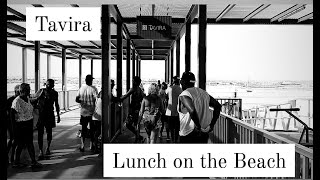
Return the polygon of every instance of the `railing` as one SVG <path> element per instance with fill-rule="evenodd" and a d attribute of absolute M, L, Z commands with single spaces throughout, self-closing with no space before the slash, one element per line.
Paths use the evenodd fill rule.
<path fill-rule="evenodd" d="M 268 144 L 272 144 L 276 143 L 281 144 L 295 144 L 296 157 L 295 162 L 295 178 L 307 179 L 308 178 L 313 178 L 313 150 L 286 139 L 275 134 L 261 129 L 259 129 L 236 118 L 230 116 L 224 113 L 221 113 L 220 117 L 216 123 L 213 131 L 210 135 L 209 139 L 211 143 L 221 143 L 244 144 L 257 144 L 261 143 Z M 277 179 L 282 179 L 281 177 Z"/>
<path fill-rule="evenodd" d="M 111 118 L 110 127 L 111 125 L 110 132 L 111 141 L 112 143 L 117 136 L 117 135 L 121 133 L 124 121 L 126 119 L 129 112 L 129 98 L 127 98 L 121 103 L 111 103 Z"/>
<path fill-rule="evenodd" d="M 234 98 L 216 98 L 216 99 L 222 106 L 221 112 L 222 112 L 236 118 L 241 119 L 242 117 L 242 99 Z"/>

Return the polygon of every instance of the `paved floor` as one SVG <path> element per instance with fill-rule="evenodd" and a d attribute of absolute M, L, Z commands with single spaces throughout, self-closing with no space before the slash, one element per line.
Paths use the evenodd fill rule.
<path fill-rule="evenodd" d="M 43 164 L 42 168 L 33 169 L 28 166 L 20 168 L 12 168 L 10 165 L 7 170 L 7 175 L 8 179 L 63 179 L 102 178 L 102 157 L 97 154 L 91 153 L 89 149 L 89 142 L 86 142 L 86 151 L 82 153 L 78 150 L 80 142 L 80 138 L 76 136 L 77 131 L 82 127 L 79 125 L 80 109 L 75 110 L 61 115 L 61 121 L 53 131 L 53 139 L 51 149 L 52 154 L 39 162 Z M 21 161 L 27 164 L 30 164 L 30 159 L 26 150 L 24 150 L 21 156 Z M 38 156 L 37 131 L 34 131 L 34 145 L 36 152 L 36 157 Z M 46 148 L 46 135 L 44 138 L 44 148 Z"/>
<path fill-rule="evenodd" d="M 44 160 L 38 161 L 43 164 L 42 168 L 33 169 L 28 166 L 20 168 L 13 168 L 10 164 L 7 170 L 7 175 L 8 179 L 89 179 L 103 178 L 103 160 L 101 155 L 92 153 L 89 149 L 89 141 L 86 141 L 86 147 L 85 152 L 80 152 L 78 148 L 80 144 L 80 138 L 75 135 L 81 127 L 79 124 L 80 114 L 80 109 L 76 109 L 61 115 L 61 121 L 53 131 L 53 139 L 51 147 L 52 155 L 48 156 Z M 134 143 L 134 134 L 124 127 L 120 135 L 116 138 L 114 143 Z M 30 165 L 30 159 L 26 149 L 22 151 L 21 162 Z M 39 150 L 37 142 L 37 130 L 34 133 L 34 145 L 37 157 L 39 153 Z M 166 136 L 158 139 L 158 142 L 166 143 Z M 141 136 L 147 137 L 145 131 L 141 127 Z M 44 150 L 46 147 L 46 135 L 44 135 Z M 163 131 L 163 135 L 167 134 Z"/>

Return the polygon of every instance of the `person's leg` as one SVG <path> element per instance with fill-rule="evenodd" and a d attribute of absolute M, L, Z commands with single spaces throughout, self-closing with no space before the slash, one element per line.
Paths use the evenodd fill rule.
<path fill-rule="evenodd" d="M 96 129 L 94 137 L 95 147 L 95 153 L 98 153 L 99 151 L 98 146 L 99 148 L 98 142 L 99 144 L 99 140 L 98 139 L 101 133 L 101 121 L 96 121 Z"/>
<path fill-rule="evenodd" d="M 170 132 L 171 136 L 171 143 L 175 143 L 174 138 L 175 137 L 174 134 L 175 136 L 174 127 L 174 122 L 172 117 L 171 116 L 167 116 L 167 120 L 168 128 Z"/>
<path fill-rule="evenodd" d="M 25 122 L 26 126 L 23 128 L 25 128 L 25 132 L 26 132 L 24 136 L 24 140 L 26 143 L 29 155 L 32 161 L 32 165 L 33 164 L 37 162 L 35 156 L 35 151 L 33 143 L 33 120 L 30 120 Z"/>
<path fill-rule="evenodd" d="M 16 136 L 16 140 L 17 146 L 15 153 L 15 158 L 14 165 L 16 165 L 20 164 L 20 156 L 24 146 L 24 143 L 23 138 L 24 134 L 21 122 L 17 122 L 16 125 L 17 129 L 16 134 L 17 132 Z"/>
<path fill-rule="evenodd" d="M 156 128 L 152 130 L 151 131 L 150 140 L 150 144 L 155 144 L 157 141 L 157 136 L 160 128 Z"/>
<path fill-rule="evenodd" d="M 52 141 L 52 127 L 46 127 L 47 138 L 47 142 L 46 155 L 50 155 L 51 154 L 50 150 L 50 146 Z"/>
<path fill-rule="evenodd" d="M 80 151 L 84 152 L 82 151 L 84 151 L 85 141 L 85 136 L 87 135 L 88 129 L 87 130 L 88 121 L 86 117 L 82 116 L 81 115 L 81 119 L 80 121 L 82 126 L 81 137 L 81 142 Z"/>
<path fill-rule="evenodd" d="M 161 115 L 161 121 L 162 125 L 160 129 L 159 138 L 162 137 L 162 133 L 164 129 L 165 125 L 164 122 L 165 124 L 165 115 Z"/>
<path fill-rule="evenodd" d="M 96 122 L 98 121 L 94 120 L 92 120 L 88 123 L 90 123 L 90 139 L 91 141 L 90 146 L 90 150 L 94 151 L 96 147 L 95 146 L 95 134 L 97 129 L 96 125 L 97 127 Z"/>
<path fill-rule="evenodd" d="M 43 140 L 44 128 L 43 123 L 42 125 L 38 125 L 38 144 L 40 152 L 39 153 L 39 160 L 42 160 L 44 158 L 43 147 Z"/>
<path fill-rule="evenodd" d="M 175 137 L 173 138 L 175 143 L 179 142 L 178 141 L 179 136 L 180 124 L 179 116 L 175 116 L 172 118 L 173 126 L 173 133 L 175 133 L 171 135 Z"/>

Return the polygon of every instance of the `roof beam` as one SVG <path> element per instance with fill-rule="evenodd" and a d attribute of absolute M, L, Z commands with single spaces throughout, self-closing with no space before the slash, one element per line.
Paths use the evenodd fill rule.
<path fill-rule="evenodd" d="M 101 49 L 101 47 L 96 44 L 96 43 L 92 41 L 88 41 L 96 47 L 96 48 Z"/>
<path fill-rule="evenodd" d="M 136 24 L 137 22 L 137 18 L 135 17 L 125 17 L 127 18 L 123 18 L 123 23 L 130 24 Z M 183 23 L 185 22 L 185 18 L 172 18 L 172 23 Z"/>
<path fill-rule="evenodd" d="M 298 23 L 303 22 L 301 21 L 305 21 L 313 17 L 313 12 L 308 14 L 304 16 L 303 16 L 298 19 Z"/>
<path fill-rule="evenodd" d="M 25 28 L 11 22 L 7 22 L 7 28 L 8 28 L 17 32 L 21 33 L 25 35 L 26 33 L 26 29 Z"/>
<path fill-rule="evenodd" d="M 297 4 L 293 6 L 282 12 L 271 18 L 271 22 L 272 22 L 276 21 L 284 16 L 285 16 L 290 13 L 295 11 L 296 10 L 300 8 L 302 8 L 306 5 L 301 5 Z"/>
<path fill-rule="evenodd" d="M 8 6 L 7 7 L 7 11 L 19 17 L 20 17 L 20 18 L 25 20 L 26 18 L 27 17 L 23 14 L 15 10 Z"/>
<path fill-rule="evenodd" d="M 220 21 L 223 17 L 224 16 L 236 5 L 234 4 L 229 4 L 218 16 L 217 15 L 216 22 Z"/>
<path fill-rule="evenodd" d="M 25 22 L 26 20 L 22 18 L 15 15 L 7 15 L 7 21 L 11 21 L 16 22 L 14 21 L 21 22 Z"/>
<path fill-rule="evenodd" d="M 271 5 L 269 4 L 263 4 L 256 9 L 247 15 L 243 20 L 243 22 L 246 22 L 247 21 L 256 15 L 261 12 L 265 9 Z"/>

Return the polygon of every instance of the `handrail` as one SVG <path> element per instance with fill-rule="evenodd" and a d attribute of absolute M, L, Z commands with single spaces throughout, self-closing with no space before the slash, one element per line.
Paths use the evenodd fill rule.
<path fill-rule="evenodd" d="M 300 111 L 300 109 L 298 108 L 290 108 L 288 109 L 270 109 L 270 111 L 284 111 L 288 113 L 290 115 L 295 119 L 300 122 L 304 126 L 303 130 L 299 139 L 299 144 L 301 144 L 302 139 L 305 133 L 306 133 L 306 143 L 309 143 L 309 134 L 308 130 L 314 131 L 313 130 L 312 128 L 311 128 L 296 116 L 292 113 L 290 112 L 293 111 Z"/>
<path fill-rule="evenodd" d="M 213 143 L 230 143 L 253 144 L 260 143 L 271 144 L 275 143 L 280 144 L 295 144 L 295 152 L 296 154 L 295 159 L 296 163 L 295 174 L 295 178 L 300 178 L 304 179 L 313 178 L 313 149 L 303 146 L 285 138 L 273 133 L 256 127 L 250 124 L 246 123 L 239 119 L 231 116 L 224 113 L 221 113 L 219 118 L 216 124 L 215 124 L 213 132 L 209 136 L 209 140 Z"/>

